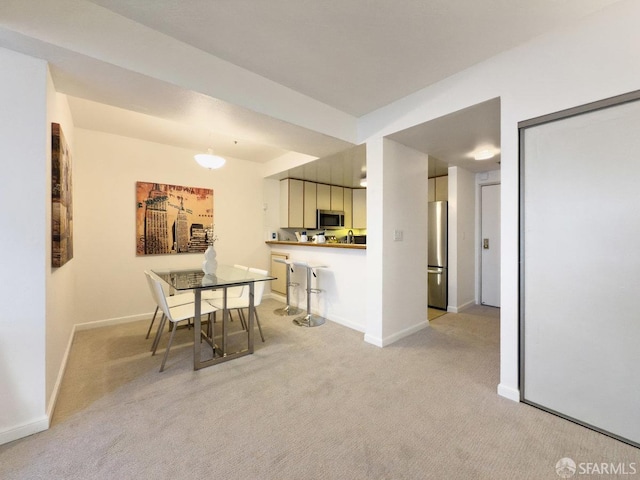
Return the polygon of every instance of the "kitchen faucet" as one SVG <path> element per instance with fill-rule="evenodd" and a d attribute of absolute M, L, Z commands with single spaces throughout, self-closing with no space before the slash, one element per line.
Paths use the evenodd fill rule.
<path fill-rule="evenodd" d="M 349 230 L 347 236 L 347 242 L 348 244 L 352 244 L 354 241 L 353 235 L 353 231 L 351 230 Z"/>

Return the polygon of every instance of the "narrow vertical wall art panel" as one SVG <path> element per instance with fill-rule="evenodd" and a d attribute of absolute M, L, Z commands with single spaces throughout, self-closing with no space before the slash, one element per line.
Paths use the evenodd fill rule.
<path fill-rule="evenodd" d="M 60 267 L 73 258 L 73 224 L 71 156 L 63 134 L 60 125 L 52 122 L 52 267 Z"/>
<path fill-rule="evenodd" d="M 204 188 L 179 186 L 148 182 L 136 182 L 136 255 L 203 253 L 207 248 L 213 228 L 213 190 Z"/>

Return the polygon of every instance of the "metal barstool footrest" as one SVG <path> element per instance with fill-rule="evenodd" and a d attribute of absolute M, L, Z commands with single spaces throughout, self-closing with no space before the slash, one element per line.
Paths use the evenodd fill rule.
<path fill-rule="evenodd" d="M 274 314 L 281 316 L 288 316 L 297 315 L 304 312 L 303 310 L 297 307 L 289 305 L 286 306 L 275 310 L 274 309 Z"/>
<path fill-rule="evenodd" d="M 311 275 L 316 276 L 312 269 L 321 268 L 326 268 L 326 265 L 310 265 L 305 262 L 293 262 L 295 265 L 307 268 L 306 283 L 306 303 L 307 315 L 296 318 L 292 321 L 295 325 L 299 326 L 312 327 L 319 326 L 325 323 L 325 318 L 315 315 L 311 313 L 310 297 L 312 293 L 319 293 L 323 291 L 320 289 L 311 287 Z"/>
<path fill-rule="evenodd" d="M 288 260 L 284 259 L 275 259 L 276 262 L 280 263 L 284 263 L 286 266 L 286 282 L 287 286 L 286 291 L 286 306 L 281 308 L 275 309 L 273 313 L 280 316 L 288 316 L 297 315 L 304 312 L 303 310 L 290 304 L 290 299 L 289 288 L 298 286 L 300 284 L 296 282 L 291 282 L 290 277 L 291 266 L 292 262 Z"/>
<path fill-rule="evenodd" d="M 295 325 L 300 326 L 312 327 L 319 326 L 325 323 L 325 318 L 315 315 L 305 315 L 307 316 L 298 317 L 292 321 Z"/>

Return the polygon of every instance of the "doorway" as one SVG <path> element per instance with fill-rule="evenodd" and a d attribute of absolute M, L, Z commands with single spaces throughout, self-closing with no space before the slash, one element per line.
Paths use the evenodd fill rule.
<path fill-rule="evenodd" d="M 481 263 L 480 270 L 481 281 L 480 296 L 482 305 L 500 307 L 500 184 L 481 185 L 481 237 L 481 245 L 480 249 Z"/>

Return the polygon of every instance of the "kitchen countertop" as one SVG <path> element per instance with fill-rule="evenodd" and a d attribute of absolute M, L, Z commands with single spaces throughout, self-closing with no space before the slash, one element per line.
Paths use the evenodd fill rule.
<path fill-rule="evenodd" d="M 334 243 L 329 243 L 319 244 L 311 242 L 284 241 L 283 241 L 267 241 L 264 243 L 271 245 L 286 245 L 305 246 L 325 248 L 335 248 L 358 249 L 366 249 L 366 245 L 362 244 L 356 244 Z"/>

